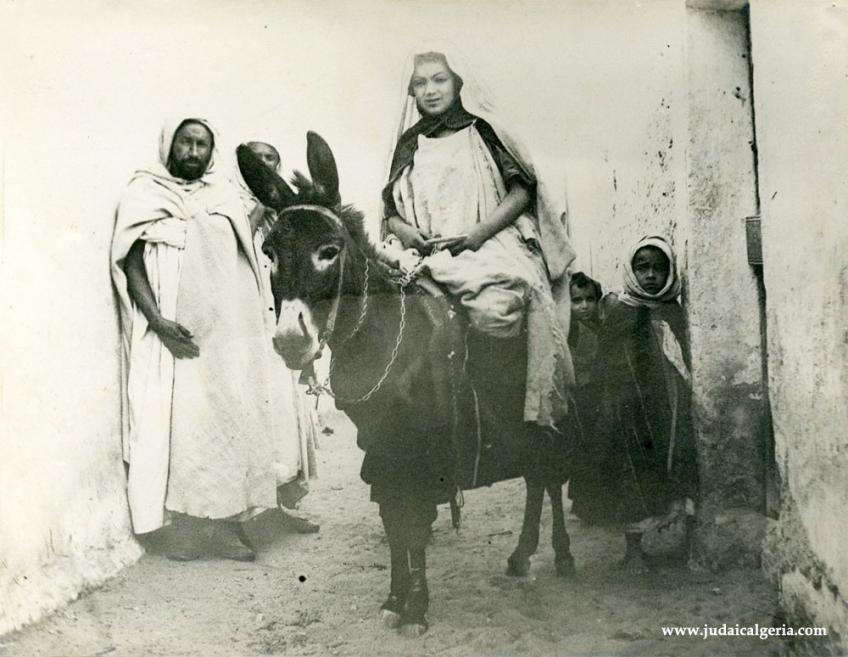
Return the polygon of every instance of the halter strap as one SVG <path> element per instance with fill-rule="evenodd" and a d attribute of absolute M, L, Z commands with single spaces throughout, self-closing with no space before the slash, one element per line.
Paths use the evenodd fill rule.
<path fill-rule="evenodd" d="M 324 333 L 320 341 L 322 348 L 334 333 L 336 323 L 342 295 L 346 250 L 342 249 L 339 259 L 339 270 L 338 283 L 336 293 L 332 302 Z"/>
<path fill-rule="evenodd" d="M 299 211 L 305 211 L 317 213 L 329 219 L 339 226 L 344 226 L 341 220 L 336 214 L 326 207 L 318 205 L 306 204 L 301 204 L 299 205 L 289 206 L 278 212 L 279 217 Z"/>
<path fill-rule="evenodd" d="M 320 341 L 322 349 L 334 332 L 342 294 L 346 251 L 346 249 L 341 249 L 339 274 L 336 293 L 333 299 L 326 326 L 324 333 Z M 278 217 L 300 211 L 312 212 L 320 215 L 332 221 L 334 225 L 344 228 L 342 221 L 334 212 L 323 206 L 311 204 L 299 204 L 284 208 L 278 213 Z"/>

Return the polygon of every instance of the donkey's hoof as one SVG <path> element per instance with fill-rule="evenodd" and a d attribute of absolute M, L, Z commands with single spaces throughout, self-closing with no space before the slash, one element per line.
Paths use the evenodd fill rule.
<path fill-rule="evenodd" d="M 525 577 L 529 574 L 530 566 L 529 558 L 525 558 L 512 554 L 508 559 L 505 574 L 512 577 Z"/>
<path fill-rule="evenodd" d="M 380 621 L 383 626 L 389 629 L 396 629 L 401 626 L 402 618 L 401 614 L 386 608 L 381 608 L 379 615 Z"/>
<path fill-rule="evenodd" d="M 572 581 L 576 579 L 577 574 L 573 558 L 569 556 L 568 558 L 555 560 L 555 571 L 557 576 L 568 581 Z"/>
<path fill-rule="evenodd" d="M 426 620 L 422 619 L 416 622 L 408 622 L 403 624 L 400 628 L 400 633 L 404 636 L 412 639 L 419 638 L 427 632 L 429 628 L 428 624 Z"/>
<path fill-rule="evenodd" d="M 379 616 L 382 624 L 389 629 L 396 629 L 401 625 L 402 619 L 402 614 L 404 607 L 404 601 L 399 595 L 392 593 L 381 606 Z"/>

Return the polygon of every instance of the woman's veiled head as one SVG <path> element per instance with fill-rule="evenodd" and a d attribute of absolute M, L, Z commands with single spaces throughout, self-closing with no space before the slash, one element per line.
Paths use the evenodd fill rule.
<path fill-rule="evenodd" d="M 449 67 L 445 54 L 437 52 L 428 52 L 414 55 L 414 69 L 409 84 L 408 94 L 415 98 L 419 112 L 424 115 L 435 116 L 442 114 L 452 107 L 458 98 L 462 87 L 462 79 Z"/>

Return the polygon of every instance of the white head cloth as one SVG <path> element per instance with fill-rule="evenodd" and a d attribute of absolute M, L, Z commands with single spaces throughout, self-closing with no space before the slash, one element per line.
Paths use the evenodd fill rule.
<path fill-rule="evenodd" d="M 207 119 L 195 116 L 175 115 L 165 119 L 159 138 L 157 162 L 151 166 L 138 170 L 145 173 L 151 174 L 159 178 L 189 186 L 201 183 L 212 183 L 217 172 L 215 167 L 216 161 L 219 157 L 219 137 L 217 131 Z M 189 121 L 199 123 L 208 129 L 213 137 L 214 143 L 211 157 L 208 165 L 201 177 L 194 181 L 188 181 L 175 177 L 168 169 L 168 162 L 174 138 L 177 131 L 182 124 Z"/>
<path fill-rule="evenodd" d="M 628 251 L 623 264 L 623 277 L 624 291 L 619 300 L 632 306 L 642 305 L 650 308 L 654 308 L 665 302 L 673 301 L 679 296 L 681 289 L 681 283 L 677 272 L 676 259 L 673 249 L 665 239 L 659 236 L 647 236 L 642 238 L 634 245 Z M 637 279 L 633 266 L 633 260 L 637 251 L 646 247 L 652 247 L 660 250 L 669 260 L 669 274 L 664 286 L 659 292 L 652 294 L 644 290 Z"/>
<path fill-rule="evenodd" d="M 415 99 L 408 91 L 415 64 L 415 55 L 431 52 L 444 54 L 451 70 L 462 78 L 461 100 L 465 110 L 488 123 L 509 153 L 528 174 L 537 181 L 535 203 L 537 227 L 539 231 L 546 262 L 551 280 L 556 280 L 563 276 L 575 256 L 566 232 L 567 208 L 564 193 L 559 198 L 549 193 L 549 188 L 534 166 L 531 158 L 523 145 L 505 125 L 499 117 L 491 92 L 473 73 L 466 60 L 453 44 L 441 41 L 429 41 L 423 43 L 409 54 L 404 67 L 399 101 L 400 113 L 394 124 L 391 143 L 384 181 L 389 179 L 395 148 L 403 133 L 417 123 L 421 118 Z M 384 210 L 381 197 L 381 215 Z"/>
<path fill-rule="evenodd" d="M 255 206 L 257 199 L 247 184 L 242 175 L 237 162 L 233 163 L 233 169 L 231 178 L 237 190 L 240 197 L 248 210 Z M 281 175 L 282 161 L 282 156 L 277 146 L 270 140 L 261 135 L 251 134 L 248 138 L 240 140 L 240 144 L 261 143 L 273 147 L 280 157 L 280 161 L 277 166 L 276 172 Z"/>

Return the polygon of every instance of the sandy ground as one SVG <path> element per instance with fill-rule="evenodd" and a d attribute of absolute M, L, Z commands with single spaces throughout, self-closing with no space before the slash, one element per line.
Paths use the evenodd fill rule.
<path fill-rule="evenodd" d="M 542 542 L 528 578 L 515 580 L 502 575 L 506 559 L 518 538 L 523 502 L 523 482 L 516 480 L 466 494 L 461 533 L 453 532 L 447 510 L 441 510 L 428 556 L 431 595 L 430 632 L 418 640 L 408 639 L 379 625 L 376 612 L 388 589 L 388 554 L 377 512 L 357 474 L 362 457 L 355 445 L 353 427 L 341 416 L 333 413 L 328 420 L 335 433 L 323 437 L 320 453 L 321 474 L 301 508 L 323 525 L 319 534 L 299 535 L 286 531 L 272 512 L 252 522 L 249 532 L 259 548 L 258 562 L 248 564 L 214 560 L 178 563 L 150 554 L 116 578 L 46 620 L 0 640 L 0 657 L 73 656 L 259 656 L 263 655 L 444 656 L 613 656 L 760 657 L 781 651 L 777 640 L 742 637 L 694 638 L 663 638 L 661 626 L 773 625 L 774 592 L 758 571 L 736 571 L 717 575 L 668 566 L 644 577 L 624 574 L 613 567 L 623 552 L 623 538 L 609 530 L 585 526 L 572 516 L 567 521 L 579 573 L 577 581 L 569 584 L 554 577 L 549 512 L 546 502 Z"/>

